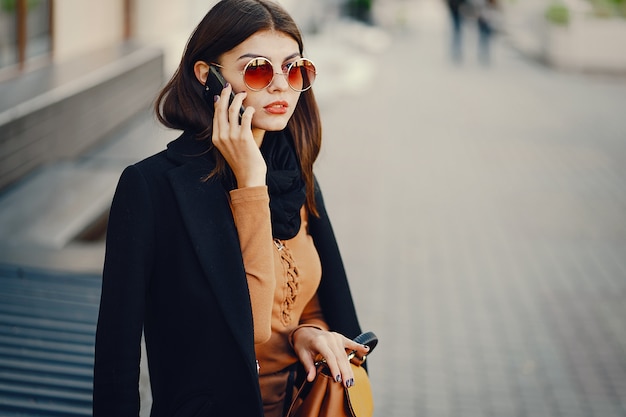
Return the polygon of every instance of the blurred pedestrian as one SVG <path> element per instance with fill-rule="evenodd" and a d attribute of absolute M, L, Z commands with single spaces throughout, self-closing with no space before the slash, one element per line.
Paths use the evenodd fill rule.
<path fill-rule="evenodd" d="M 346 5 L 347 11 L 349 16 L 359 21 L 370 24 L 373 22 L 372 14 L 373 0 L 347 0 Z"/>
<path fill-rule="evenodd" d="M 138 390 L 141 334 L 145 336 L 153 401 L 151 416 L 209 416 L 282 417 L 289 402 L 289 386 L 297 367 L 309 381 L 315 376 L 314 357 L 324 357 L 337 383 L 350 388 L 354 378 L 345 349 L 364 355 L 369 349 L 352 341 L 360 329 L 340 254 L 312 167 L 321 147 L 321 127 L 318 110 L 311 86 L 316 76 L 314 64 L 303 56 L 302 36 L 291 17 L 272 0 L 221 0 L 204 17 L 188 40 L 180 65 L 155 102 L 158 119 L 167 127 L 182 130 L 182 135 L 161 152 L 125 169 L 120 179 L 110 211 L 99 318 L 97 328 L 94 379 L 94 416 L 137 416 L 140 408 Z M 226 80 L 224 86 L 213 92 L 219 74 Z"/>
<path fill-rule="evenodd" d="M 473 0 L 478 27 L 479 37 L 479 58 L 482 63 L 488 65 L 491 61 L 491 40 L 496 29 L 499 15 L 497 0 Z"/>
<path fill-rule="evenodd" d="M 453 61 L 460 63 L 463 59 L 463 28 L 465 20 L 472 19 L 476 21 L 478 32 L 478 56 L 480 61 L 484 64 L 489 64 L 491 60 L 491 40 L 497 26 L 499 15 L 497 0 L 446 0 L 451 20 L 452 31 L 451 48 L 451 54 Z"/>
<path fill-rule="evenodd" d="M 467 0 L 446 0 L 451 20 L 452 30 L 451 49 L 451 53 L 453 60 L 458 62 L 462 60 L 462 40 L 463 10 L 467 3 Z"/>

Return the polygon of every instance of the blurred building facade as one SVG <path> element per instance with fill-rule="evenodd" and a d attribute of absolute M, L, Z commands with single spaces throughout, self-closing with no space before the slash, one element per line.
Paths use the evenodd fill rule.
<path fill-rule="evenodd" d="M 0 189 L 7 187 L 43 165 L 62 159 L 72 158 L 97 144 L 101 138 L 141 110 L 146 108 L 163 81 L 166 69 L 176 65 L 165 60 L 166 50 L 177 50 L 177 60 L 191 30 L 216 0 L 190 0 L 173 2 L 166 0 L 113 0 L 105 2 L 93 0 L 1 0 L 0 8 Z"/>
<path fill-rule="evenodd" d="M 35 66 L 32 61 L 40 61 L 44 58 L 57 63 L 72 57 L 120 42 L 131 39 L 152 43 L 166 41 L 169 34 L 179 31 L 186 31 L 204 15 L 208 9 L 217 0 L 188 0 L 173 2 L 165 0 L 113 0 L 105 2 L 90 0 L 1 0 L 0 5 L 0 72 L 4 80 L 14 77 L 17 66 L 22 72 Z"/>

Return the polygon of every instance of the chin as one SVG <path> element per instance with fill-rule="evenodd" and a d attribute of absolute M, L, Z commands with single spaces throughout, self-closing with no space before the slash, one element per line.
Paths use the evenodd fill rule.
<path fill-rule="evenodd" d="M 255 127 L 267 131 L 279 131 L 284 130 L 287 125 L 289 118 L 279 118 L 272 120 L 264 120 L 257 124 L 255 124 Z"/>

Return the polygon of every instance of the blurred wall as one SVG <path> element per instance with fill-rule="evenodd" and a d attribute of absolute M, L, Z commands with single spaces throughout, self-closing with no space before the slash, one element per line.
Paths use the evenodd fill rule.
<path fill-rule="evenodd" d="M 175 2 L 168 0 L 134 0 L 132 21 L 133 29 L 133 38 L 144 43 L 158 46 L 164 51 L 164 63 L 166 78 L 170 76 L 177 66 L 187 41 L 192 31 L 208 11 L 219 0 L 183 0 Z"/>
<path fill-rule="evenodd" d="M 218 0 L 187 0 L 174 2 L 170 0 L 133 0 L 134 5 L 133 14 L 134 35 L 139 39 L 147 42 L 156 41 L 165 41 L 172 33 L 183 32 L 189 37 L 192 30 L 204 16 L 207 12 Z"/>
<path fill-rule="evenodd" d="M 124 0 L 97 1 L 93 0 L 55 0 L 54 7 L 53 25 L 55 45 L 54 57 L 57 62 L 73 56 L 119 42 L 123 39 L 123 31 L 124 17 L 123 8 Z"/>
<path fill-rule="evenodd" d="M 124 0 L 56 0 L 54 4 L 54 14 L 53 18 L 55 43 L 54 61 L 61 61 L 80 54 L 118 43 L 123 41 L 125 16 Z M 174 45 L 181 51 L 191 31 L 217 0 L 180 0 L 176 1 L 166 0 L 130 0 L 130 19 L 132 38 L 148 44 L 162 45 L 167 49 Z"/>
<path fill-rule="evenodd" d="M 119 43 L 124 40 L 125 0 L 55 0 L 53 17 L 55 46 L 54 57 L 57 62 L 62 61 L 77 55 Z M 164 50 L 166 75 L 172 72 L 177 65 L 187 40 L 193 29 L 207 12 L 218 0 L 130 0 L 130 13 L 128 17 L 131 27 L 132 38 L 146 44 L 159 46 Z M 328 19 L 330 11 L 336 11 L 341 0 L 276 0 L 289 11 L 304 32 L 316 32 Z"/>

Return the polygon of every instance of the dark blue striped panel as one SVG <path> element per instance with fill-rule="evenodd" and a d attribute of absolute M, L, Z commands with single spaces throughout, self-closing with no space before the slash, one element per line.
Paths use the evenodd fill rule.
<path fill-rule="evenodd" d="M 0 264 L 0 416 L 91 416 L 92 373 L 95 329 L 97 318 L 101 280 L 100 276 L 61 273 L 27 269 Z"/>

